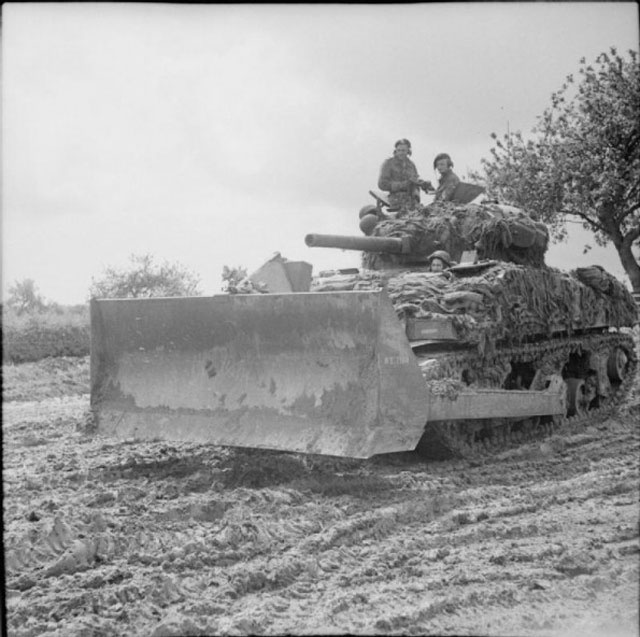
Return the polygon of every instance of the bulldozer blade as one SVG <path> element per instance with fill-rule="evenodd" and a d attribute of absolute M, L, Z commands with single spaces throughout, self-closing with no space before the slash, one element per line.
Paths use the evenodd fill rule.
<path fill-rule="evenodd" d="M 209 297 L 91 300 L 91 407 L 100 432 L 121 437 L 195 441 L 227 446 L 252 447 L 359 458 L 367 458 L 376 454 L 414 449 L 423 433 L 428 409 L 426 386 L 401 324 L 385 292 L 329 292 L 251 295 L 221 295 Z"/>

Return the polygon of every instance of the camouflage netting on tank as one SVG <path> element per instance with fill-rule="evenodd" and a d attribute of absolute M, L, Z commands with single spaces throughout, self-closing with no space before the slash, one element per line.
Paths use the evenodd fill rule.
<path fill-rule="evenodd" d="M 381 290 L 386 287 L 389 274 L 381 271 L 366 271 L 361 271 L 357 274 L 332 274 L 328 276 L 322 276 L 312 279 L 311 292 L 330 292 L 366 290 L 375 291 Z"/>
<path fill-rule="evenodd" d="M 449 202 L 435 202 L 418 211 L 401 214 L 398 218 L 383 220 L 375 226 L 372 236 L 409 238 L 413 255 L 426 256 L 439 249 L 445 249 L 456 262 L 466 250 L 477 250 L 480 259 L 494 259 L 538 267 L 544 266 L 544 255 L 548 246 L 548 232 L 545 225 L 534 221 L 523 211 L 512 207 L 495 204 L 456 204 Z M 402 257 L 366 252 L 363 257 L 363 269 L 373 269 L 401 261 Z"/>
<path fill-rule="evenodd" d="M 629 293 L 622 283 L 612 275 L 604 270 L 601 266 L 595 265 L 590 267 L 578 268 L 571 273 L 582 282 L 597 291 L 611 296 L 616 299 L 621 300 L 628 299 Z"/>
<path fill-rule="evenodd" d="M 576 275 L 549 268 L 532 268 L 510 263 L 497 263 L 472 276 L 458 276 L 451 272 L 437 273 L 406 271 L 371 271 L 348 275 L 339 275 L 313 281 L 313 291 L 386 290 L 400 319 L 449 317 L 460 340 L 477 345 L 483 350 L 488 343 L 497 341 L 516 343 L 534 335 L 546 335 L 561 330 L 571 333 L 577 330 L 602 325 L 618 327 L 632 325 L 637 314 L 632 295 L 618 282 L 607 291 L 583 284 Z"/>

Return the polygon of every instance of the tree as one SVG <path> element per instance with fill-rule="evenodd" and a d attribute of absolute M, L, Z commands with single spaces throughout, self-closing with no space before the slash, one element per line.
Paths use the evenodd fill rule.
<path fill-rule="evenodd" d="M 241 266 L 231 267 L 224 265 L 223 267 L 222 278 L 223 282 L 222 287 L 222 291 L 233 294 L 237 293 L 240 283 L 247 278 L 247 269 Z"/>
<path fill-rule="evenodd" d="M 12 309 L 18 314 L 22 314 L 26 312 L 36 312 L 43 311 L 46 306 L 44 299 L 37 291 L 37 287 L 32 279 L 24 279 L 21 281 L 16 281 L 9 289 L 9 296 L 7 300 L 7 306 Z"/>
<path fill-rule="evenodd" d="M 130 259 L 130 266 L 122 269 L 106 268 L 101 278 L 92 278 L 90 293 L 91 297 L 104 298 L 117 298 L 175 296 L 191 296 L 198 295 L 199 278 L 179 263 L 171 264 L 165 262 L 160 265 L 155 263 L 151 254 L 137 255 L 131 254 Z"/>
<path fill-rule="evenodd" d="M 631 250 L 640 237 L 640 70 L 637 53 L 631 50 L 625 59 L 612 47 L 609 53 L 600 53 L 592 67 L 583 57 L 580 61 L 579 78 L 569 75 L 561 88 L 551 96 L 551 104 L 539 118 L 530 138 L 525 140 L 520 132 L 508 133 L 501 140 L 493 133 L 496 144 L 491 150 L 491 158 L 482 160 L 484 173 L 472 175 L 486 184 L 488 193 L 527 210 L 550 225 L 551 235 L 560 240 L 566 237 L 566 221 L 576 220 L 594 233 L 594 240 L 600 245 L 613 244 L 635 292 L 640 292 L 640 265 Z"/>
<path fill-rule="evenodd" d="M 231 267 L 223 265 L 222 281 L 223 279 L 222 291 L 231 294 L 256 294 L 268 292 L 268 286 L 266 283 L 253 280 L 247 276 L 247 269 L 241 266 Z M 279 252 L 277 257 L 280 258 Z"/>

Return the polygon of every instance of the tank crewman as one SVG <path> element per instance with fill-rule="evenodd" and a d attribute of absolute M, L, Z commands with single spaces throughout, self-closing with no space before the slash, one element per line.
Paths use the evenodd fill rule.
<path fill-rule="evenodd" d="M 450 201 L 460 181 L 452 170 L 454 164 L 450 156 L 445 153 L 439 153 L 434 160 L 434 170 L 437 170 L 440 174 L 439 184 L 436 190 L 434 201 Z"/>
<path fill-rule="evenodd" d="M 406 139 L 400 139 L 395 143 L 393 157 L 386 160 L 382 165 L 378 182 L 378 188 L 390 193 L 388 199 L 391 207 L 405 211 L 417 209 L 420 203 L 420 187 L 426 190 L 432 187 L 430 183 L 420 179 L 415 165 L 409 157 L 411 153 L 411 143 Z"/>
<path fill-rule="evenodd" d="M 437 250 L 427 257 L 427 263 L 429 264 L 431 272 L 442 272 L 452 266 L 453 262 L 448 252 L 441 250 Z"/>

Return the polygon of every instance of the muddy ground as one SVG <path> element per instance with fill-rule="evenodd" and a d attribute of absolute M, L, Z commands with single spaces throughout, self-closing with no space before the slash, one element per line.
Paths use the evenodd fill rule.
<path fill-rule="evenodd" d="M 3 435 L 4 535 L 7 630 L 12 637 L 121 635 L 369 634 L 595 636 L 617 637 L 638 635 L 640 404 L 638 392 L 617 415 L 474 461 L 425 462 L 411 453 L 365 461 L 335 461 L 278 453 L 231 450 L 205 445 L 120 441 L 87 434 L 83 423 L 88 409 L 88 360 L 58 359 L 4 368 Z"/>

